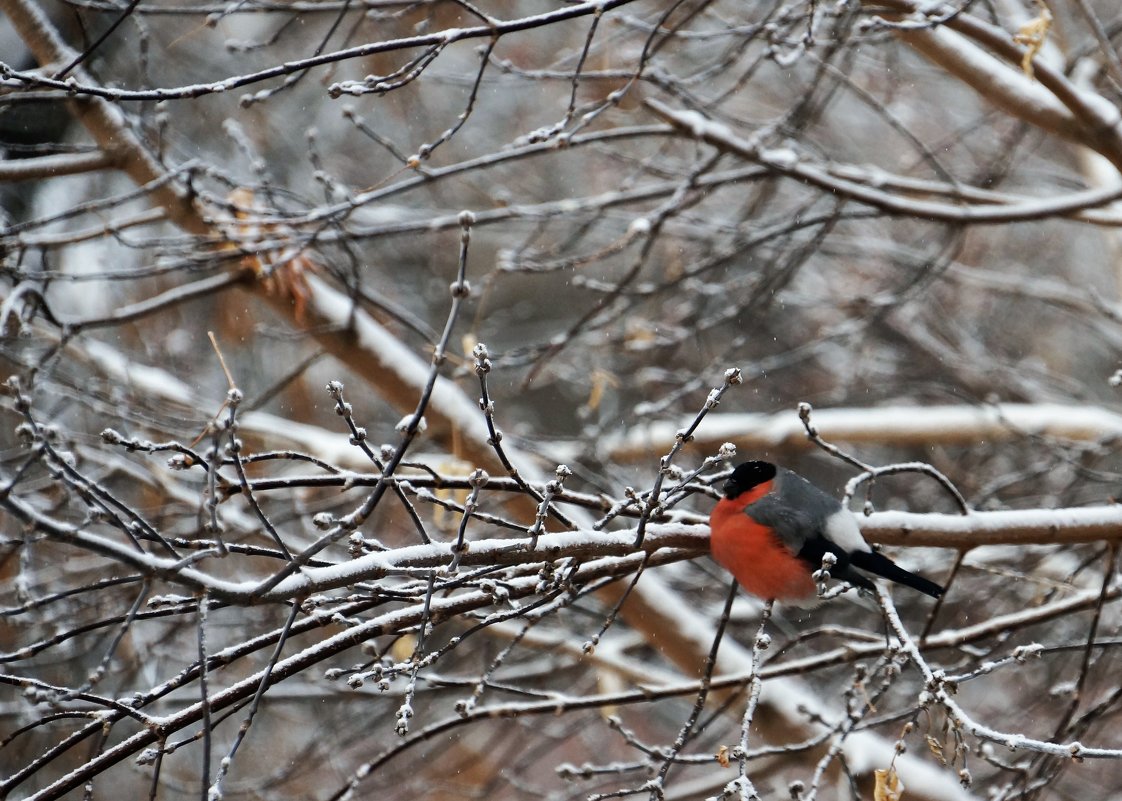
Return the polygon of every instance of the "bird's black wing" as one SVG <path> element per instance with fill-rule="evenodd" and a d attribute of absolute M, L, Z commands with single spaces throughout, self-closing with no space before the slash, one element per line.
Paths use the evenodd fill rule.
<path fill-rule="evenodd" d="M 900 567 L 878 551 L 852 553 L 850 560 L 853 566 L 911 588 L 935 598 L 941 597 L 944 591 L 943 587 L 923 577 L 912 573 Z"/>
<path fill-rule="evenodd" d="M 848 553 L 841 547 L 820 534 L 807 540 L 797 555 L 810 566 L 813 571 L 821 569 L 823 556 L 827 553 L 832 554 L 836 560 L 835 565 L 829 569 L 832 577 L 849 583 L 857 587 L 868 590 L 873 590 L 874 586 L 867 578 L 852 568 L 856 563 L 856 555 L 868 555 L 860 552 L 853 554 Z"/>

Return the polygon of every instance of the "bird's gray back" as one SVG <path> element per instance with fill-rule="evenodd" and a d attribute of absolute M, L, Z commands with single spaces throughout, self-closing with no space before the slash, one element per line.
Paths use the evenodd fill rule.
<path fill-rule="evenodd" d="M 745 509 L 745 513 L 757 522 L 773 529 L 783 544 L 794 553 L 799 553 L 808 538 L 825 534 L 823 528 L 828 517 L 841 508 L 840 503 L 811 484 L 800 476 L 785 468 L 778 468 L 771 492 Z"/>

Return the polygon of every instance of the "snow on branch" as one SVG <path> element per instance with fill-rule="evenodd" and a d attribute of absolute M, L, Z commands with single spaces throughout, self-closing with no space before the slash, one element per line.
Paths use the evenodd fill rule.
<path fill-rule="evenodd" d="M 817 429 L 828 439 L 850 443 L 898 447 L 936 445 L 967 445 L 980 442 L 1011 441 L 1037 435 L 1088 442 L 1122 435 L 1122 415 L 1098 406 L 1041 403 L 1037 404 L 1000 403 L 986 406 L 889 406 L 869 408 L 816 409 L 814 418 Z M 799 418 L 787 411 L 772 414 L 718 413 L 709 415 L 704 426 L 695 434 L 694 443 L 700 449 L 710 449 L 730 440 L 743 452 L 775 448 L 806 449 L 813 447 Z M 670 445 L 683 422 L 645 422 L 618 435 L 605 437 L 599 445 L 605 458 L 634 462 L 662 452 Z"/>
<path fill-rule="evenodd" d="M 1032 78 L 1021 68 L 1026 49 L 1010 33 L 969 13 L 955 14 L 935 25 L 928 18 L 930 10 L 913 0 L 886 0 L 885 5 L 899 12 L 885 18 L 918 23 L 892 27 L 899 37 L 949 73 L 957 77 L 1002 110 L 1030 124 L 1095 150 L 1122 170 L 1122 117 L 1116 105 L 1099 94 L 1077 87 L 1062 71 L 1037 58 L 1032 60 Z"/>
<path fill-rule="evenodd" d="M 1122 540 L 1122 504 L 1076 508 L 1015 510 L 976 512 L 964 515 L 922 514 L 893 511 L 880 512 L 859 517 L 862 533 L 872 542 L 889 545 L 916 545 L 964 549 L 988 545 L 1055 545 Z"/>

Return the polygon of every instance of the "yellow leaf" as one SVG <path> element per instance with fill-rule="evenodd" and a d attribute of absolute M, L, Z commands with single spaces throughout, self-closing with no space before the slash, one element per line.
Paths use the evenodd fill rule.
<path fill-rule="evenodd" d="M 937 739 L 927 734 L 926 741 L 929 749 L 934 756 L 945 766 L 947 765 L 947 761 L 942 749 L 941 745 Z"/>
<path fill-rule="evenodd" d="M 585 405 L 587 411 L 595 411 L 599 406 L 604 396 L 606 389 L 611 388 L 617 388 L 621 385 L 618 378 L 612 374 L 599 368 L 595 368 L 591 374 L 591 387 L 589 397 Z"/>
<path fill-rule="evenodd" d="M 466 478 L 475 467 L 472 463 L 453 457 L 447 457 L 434 466 L 438 473 L 446 476 Z M 436 504 L 433 509 L 433 521 L 436 526 L 445 532 L 458 530 L 460 516 Z M 462 505 L 467 499 L 469 491 L 465 489 L 456 490 L 441 488 L 434 490 L 434 495 L 439 499 L 454 502 Z"/>
<path fill-rule="evenodd" d="M 722 768 L 726 768 L 730 767 L 729 753 L 730 749 L 725 745 L 721 745 L 718 751 L 715 755 L 715 757 Z"/>
<path fill-rule="evenodd" d="M 1040 11 L 1039 15 L 1020 26 L 1018 32 L 1013 38 L 1016 43 L 1026 46 L 1021 65 L 1025 75 L 1031 78 L 1034 74 L 1032 60 L 1038 55 L 1044 44 L 1052 26 L 1053 16 L 1043 0 L 1038 0 Z"/>
<path fill-rule="evenodd" d="M 405 634 L 394 641 L 391 647 L 391 655 L 395 662 L 405 662 L 411 658 L 416 648 L 417 640 L 415 636 L 411 634 Z"/>
<path fill-rule="evenodd" d="M 875 801 L 901 801 L 903 794 L 904 786 L 894 768 L 878 769 L 874 770 L 875 782 L 874 797 Z"/>

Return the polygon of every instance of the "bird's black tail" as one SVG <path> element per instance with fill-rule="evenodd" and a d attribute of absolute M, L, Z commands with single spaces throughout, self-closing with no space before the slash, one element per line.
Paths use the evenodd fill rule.
<path fill-rule="evenodd" d="M 857 551 L 849 554 L 850 561 L 852 566 L 911 588 L 935 598 L 941 597 L 944 591 L 943 587 L 927 579 L 912 573 L 900 567 L 881 553 L 873 551 Z"/>

